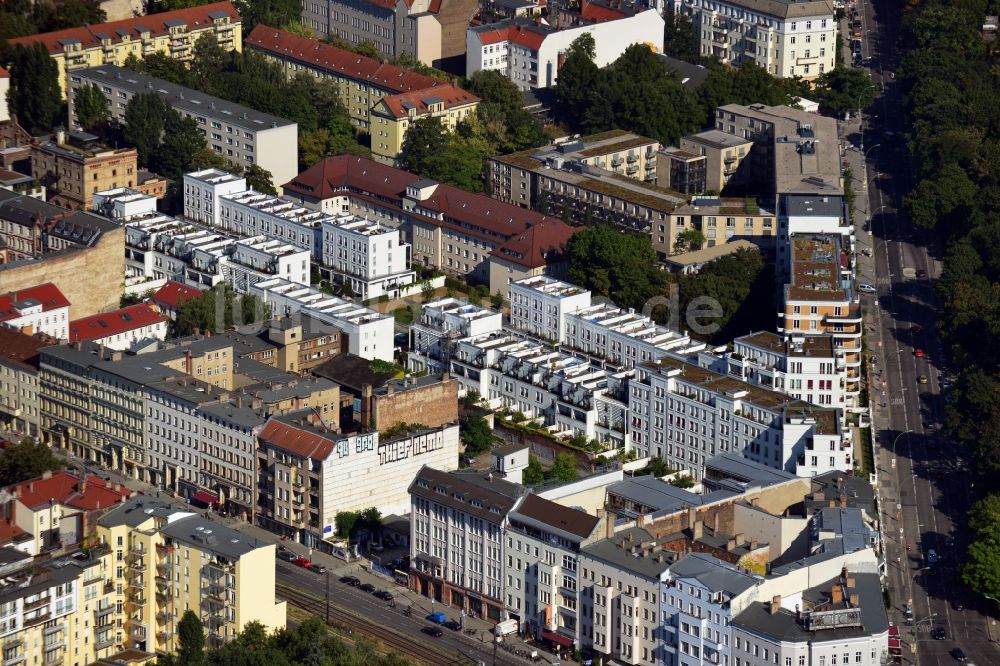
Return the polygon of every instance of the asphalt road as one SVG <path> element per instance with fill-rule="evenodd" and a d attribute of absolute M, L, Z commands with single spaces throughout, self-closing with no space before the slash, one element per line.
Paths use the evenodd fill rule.
<path fill-rule="evenodd" d="M 875 285 L 878 295 L 864 297 L 868 351 L 879 358 L 870 368 L 870 390 L 877 441 L 877 460 L 892 607 L 890 620 L 902 626 L 905 661 L 923 665 L 956 663 L 950 651 L 959 646 L 972 663 L 1000 664 L 1000 647 L 991 639 L 1000 633 L 996 624 L 996 607 L 965 590 L 958 581 L 957 566 L 968 543 L 964 520 L 972 497 L 972 480 L 953 445 L 937 436 L 944 410 L 942 350 L 934 326 L 941 310 L 933 286 L 941 271 L 940 252 L 931 233 L 913 228 L 897 213 L 903 195 L 911 189 L 913 169 L 902 143 L 901 95 L 892 73 L 898 65 L 899 5 L 898 0 L 858 0 L 864 34 L 863 55 L 871 58 L 870 75 L 885 90 L 866 115 L 862 137 L 856 124 L 848 127 L 848 137 L 859 149 L 849 152 L 858 191 L 859 252 L 867 250 L 873 256 L 860 255 L 860 281 Z M 945 640 L 933 640 L 930 632 L 939 627 L 945 630 Z M 912 624 L 906 627 L 906 604 L 912 603 Z M 870 233 L 863 228 L 870 218 Z M 956 611 L 956 602 L 966 607 Z"/>

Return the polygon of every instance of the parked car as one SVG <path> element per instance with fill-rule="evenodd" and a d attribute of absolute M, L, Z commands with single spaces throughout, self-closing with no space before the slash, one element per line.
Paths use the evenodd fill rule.
<path fill-rule="evenodd" d="M 922 325 L 918 324 L 913 324 L 910 329 L 912 334 L 918 334 L 923 332 L 924 328 Z"/>
<path fill-rule="evenodd" d="M 295 553 L 287 550 L 277 552 L 277 557 L 282 560 L 287 562 L 291 562 L 295 561 L 298 557 Z"/>
<path fill-rule="evenodd" d="M 927 277 L 927 271 L 924 269 L 917 269 L 916 272 L 916 277 L 920 279 L 928 278 Z"/>
<path fill-rule="evenodd" d="M 928 563 L 932 565 L 938 563 L 939 559 L 938 555 L 934 549 L 929 549 L 926 554 L 926 559 Z"/>
<path fill-rule="evenodd" d="M 917 381 L 918 383 L 923 385 L 928 384 L 929 381 L 927 376 L 923 375 L 921 375 L 917 377 Z"/>
<path fill-rule="evenodd" d="M 945 628 L 941 627 L 937 627 L 932 630 L 931 635 L 933 639 L 938 640 L 945 640 L 946 636 Z"/>
<path fill-rule="evenodd" d="M 914 351 L 914 356 L 918 358 L 922 358 L 926 355 L 925 354 L 924 350 L 921 348 L 915 348 Z"/>
<path fill-rule="evenodd" d="M 958 662 L 966 662 L 967 658 L 965 654 L 960 648 L 956 647 L 950 651 L 950 655 Z"/>
<path fill-rule="evenodd" d="M 435 624 L 443 625 L 447 620 L 447 616 L 442 612 L 438 611 L 430 614 L 426 617 L 427 620 Z"/>
<path fill-rule="evenodd" d="M 375 586 L 369 583 L 361 584 L 358 589 L 362 591 L 367 593 L 371 593 L 376 590 Z"/>
<path fill-rule="evenodd" d="M 297 566 L 304 568 L 308 568 L 312 563 L 308 558 L 304 557 L 298 557 L 292 562 Z"/>
<path fill-rule="evenodd" d="M 443 626 L 448 629 L 453 631 L 457 631 L 461 630 L 461 625 L 458 621 L 454 620 L 450 620 L 443 625 Z"/>
<path fill-rule="evenodd" d="M 422 632 L 430 636 L 435 638 L 439 638 L 443 635 L 443 631 L 439 628 L 434 626 L 430 626 L 422 628 Z"/>
<path fill-rule="evenodd" d="M 394 597 L 391 593 L 385 590 L 380 590 L 376 592 L 375 591 L 374 596 L 382 600 L 387 601 L 392 601 Z"/>
<path fill-rule="evenodd" d="M 961 601 L 957 600 L 953 600 L 951 606 L 952 604 L 952 608 L 956 611 L 963 611 L 964 609 L 964 605 Z"/>
<path fill-rule="evenodd" d="M 319 574 L 323 574 L 327 573 L 327 568 L 323 565 L 312 563 L 308 568 L 309 570 Z"/>
<path fill-rule="evenodd" d="M 860 283 L 857 288 L 859 292 L 873 294 L 878 293 L 875 287 L 869 284 L 865 283 Z"/>
<path fill-rule="evenodd" d="M 341 583 L 343 583 L 355 587 L 359 586 L 362 583 L 359 579 L 353 576 L 344 576 L 339 579 Z"/>

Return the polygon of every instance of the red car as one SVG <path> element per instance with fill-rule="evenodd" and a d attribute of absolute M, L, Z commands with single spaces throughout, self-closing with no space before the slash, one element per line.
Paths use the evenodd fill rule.
<path fill-rule="evenodd" d="M 925 355 L 925 351 L 919 348 L 915 348 L 917 349 L 914 349 L 914 356 L 918 358 L 923 358 Z"/>
<path fill-rule="evenodd" d="M 299 557 L 293 561 L 293 564 L 300 567 L 306 568 L 310 567 L 312 563 L 308 558 L 304 557 Z"/>

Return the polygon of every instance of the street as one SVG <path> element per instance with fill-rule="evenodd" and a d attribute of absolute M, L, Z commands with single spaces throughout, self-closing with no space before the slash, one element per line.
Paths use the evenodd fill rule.
<path fill-rule="evenodd" d="M 933 286 L 941 271 L 941 253 L 931 232 L 913 228 L 897 214 L 903 196 L 912 186 L 913 172 L 904 144 L 901 94 L 893 73 L 898 65 L 899 5 L 885 0 L 858 0 L 864 35 L 863 55 L 871 58 L 871 77 L 884 91 L 862 120 L 844 125 L 845 138 L 858 147 L 847 155 L 855 180 L 859 269 L 857 281 L 874 285 L 878 294 L 862 296 L 865 313 L 866 349 L 869 359 L 869 395 L 873 413 L 877 470 L 891 601 L 890 620 L 901 627 L 904 664 L 954 664 L 950 651 L 957 647 L 975 664 L 1000 664 L 995 606 L 968 592 L 958 581 L 958 565 L 968 541 L 965 520 L 973 495 L 971 479 L 952 444 L 938 436 L 944 414 L 944 360 L 935 325 L 940 309 Z M 944 639 L 934 639 L 930 632 L 943 627 Z"/>

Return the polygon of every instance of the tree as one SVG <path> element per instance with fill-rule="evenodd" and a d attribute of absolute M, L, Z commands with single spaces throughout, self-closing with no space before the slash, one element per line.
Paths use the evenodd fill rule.
<path fill-rule="evenodd" d="M 574 480 L 578 478 L 577 465 L 577 461 L 575 456 L 569 453 L 560 453 L 555 456 L 554 463 L 550 471 L 550 475 L 553 480 L 562 483 L 566 483 Z"/>
<path fill-rule="evenodd" d="M 300 20 L 302 7 L 299 0 L 236 0 L 235 4 L 240 13 L 243 26 L 244 34 L 248 34 L 258 23 L 278 27 L 282 27 Z"/>
<path fill-rule="evenodd" d="M 62 99 L 59 83 L 59 68 L 42 43 L 35 43 L 29 46 L 17 44 L 10 50 L 8 63 L 11 77 L 8 101 L 10 109 L 24 129 L 35 135 L 43 134 L 51 131 L 56 124 L 61 109 Z"/>
<path fill-rule="evenodd" d="M 179 647 L 177 655 L 180 666 L 199 666 L 205 663 L 205 641 L 202 622 L 193 610 L 188 609 L 184 613 L 177 627 Z"/>
<path fill-rule="evenodd" d="M 465 447 L 464 451 L 467 456 L 474 457 L 491 449 L 493 444 L 493 433 L 486 419 L 480 416 L 465 417 L 461 423 L 461 437 Z"/>
<path fill-rule="evenodd" d="M 870 77 L 863 68 L 835 67 L 834 69 L 819 76 L 816 81 L 816 93 L 825 109 L 831 112 L 841 116 L 850 111 L 855 111 L 869 107 L 875 99 L 878 91 Z"/>
<path fill-rule="evenodd" d="M 695 484 L 694 480 L 688 475 L 676 475 L 669 480 L 669 483 L 674 486 L 683 489 L 687 489 L 693 487 Z"/>
<path fill-rule="evenodd" d="M 336 534 L 342 538 L 348 538 L 354 533 L 360 517 L 357 512 L 347 511 L 337 512 L 335 519 L 335 526 Z"/>
<path fill-rule="evenodd" d="M 674 243 L 673 250 L 675 254 L 696 250 L 701 248 L 705 241 L 704 235 L 700 230 L 692 228 L 693 229 L 686 229 L 678 233 Z"/>
<path fill-rule="evenodd" d="M 154 153 L 161 143 L 168 116 L 172 110 L 164 98 L 153 92 L 137 94 L 128 101 L 123 115 L 125 140 L 137 148 L 139 164 L 149 165 Z"/>
<path fill-rule="evenodd" d="M 92 132 L 100 125 L 109 119 L 109 101 L 95 84 L 83 84 L 74 96 L 74 111 L 79 124 L 86 132 Z"/>
<path fill-rule="evenodd" d="M 522 484 L 528 486 L 534 486 L 541 485 L 544 481 L 544 471 L 538 458 L 530 454 L 526 468 L 522 472 Z"/>
<path fill-rule="evenodd" d="M 230 53 L 220 46 L 216 37 L 210 32 L 205 32 L 196 39 L 193 49 L 193 57 L 191 63 L 191 73 L 193 78 L 203 81 L 211 92 L 214 81 L 222 74 L 230 60 Z"/>
<path fill-rule="evenodd" d="M 570 258 L 569 276 L 571 281 L 612 299 L 621 307 L 641 309 L 649 299 L 659 294 L 665 282 L 663 273 L 659 270 L 657 256 L 648 235 L 622 233 L 609 225 L 599 224 L 585 229 L 574 235 L 569 241 L 567 251 Z"/>
<path fill-rule="evenodd" d="M 31 438 L 25 438 L 19 443 L 0 451 L 0 486 L 4 487 L 37 477 L 48 471 L 58 469 L 60 464 L 58 459 L 54 456 L 48 446 L 43 443 L 37 443 Z"/>
<path fill-rule="evenodd" d="M 171 108 L 166 115 L 161 143 L 152 159 L 152 167 L 160 174 L 172 180 L 181 180 L 184 173 L 191 171 L 195 156 L 207 149 L 206 141 L 196 121 L 192 118 L 184 117 Z"/>
<path fill-rule="evenodd" d="M 253 295 L 238 296 L 226 282 L 204 292 L 200 296 L 183 301 L 179 306 L 177 317 L 172 323 L 172 338 L 193 334 L 195 330 L 218 333 L 233 327 L 235 323 L 247 324 L 268 319 L 271 315 L 270 308 L 257 297 Z"/>
<path fill-rule="evenodd" d="M 651 475 L 657 477 L 657 478 L 665 476 L 672 471 L 667 462 L 662 458 L 658 456 L 650 458 L 645 468 L 641 472 L 641 474 Z"/>
<path fill-rule="evenodd" d="M 594 62 L 596 46 L 593 36 L 588 33 L 584 33 L 570 44 L 565 60 L 559 69 L 558 84 L 556 88 L 557 98 L 557 116 L 574 128 L 582 127 L 585 112 L 589 106 L 600 75 L 600 70 Z"/>
<path fill-rule="evenodd" d="M 438 159 L 450 139 L 448 130 L 438 117 L 424 117 L 411 122 L 404 138 L 399 158 L 401 168 L 416 173 L 423 175 L 438 168 Z"/>
<path fill-rule="evenodd" d="M 664 14 L 664 50 L 667 55 L 692 62 L 696 61 L 699 57 L 698 44 L 698 37 L 691 20 L 687 15 L 675 11 L 672 2 Z"/>
<path fill-rule="evenodd" d="M 245 168 L 243 175 L 247 182 L 247 186 L 254 190 L 265 194 L 276 195 L 278 194 L 273 182 L 273 178 L 270 172 L 257 164 L 253 164 Z"/>

